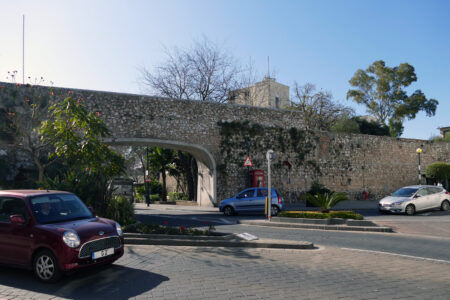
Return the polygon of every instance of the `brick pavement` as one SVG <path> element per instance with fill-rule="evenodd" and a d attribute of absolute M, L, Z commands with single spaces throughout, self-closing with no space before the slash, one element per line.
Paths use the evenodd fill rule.
<path fill-rule="evenodd" d="M 126 255 L 111 267 L 77 273 L 53 285 L 38 283 L 30 272 L 0 267 L 0 299 L 130 299 L 300 299 L 450 299 L 450 263 L 356 251 L 331 247 L 317 250 L 292 250 L 154 246 L 127 246 Z"/>

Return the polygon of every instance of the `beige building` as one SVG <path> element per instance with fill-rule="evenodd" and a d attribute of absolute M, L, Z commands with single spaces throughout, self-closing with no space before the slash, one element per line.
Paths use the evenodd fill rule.
<path fill-rule="evenodd" d="M 274 78 L 265 77 L 263 81 L 255 83 L 255 84 L 249 87 L 236 90 L 229 92 L 229 102 L 235 104 L 240 104 L 253 106 L 257 106 L 277 108 L 285 108 L 291 106 L 289 92 L 289 86 L 284 85 L 276 82 Z"/>
<path fill-rule="evenodd" d="M 447 138 L 445 137 L 450 136 L 450 126 L 448 127 L 442 127 L 438 128 L 440 131 L 440 136 L 443 138 Z"/>

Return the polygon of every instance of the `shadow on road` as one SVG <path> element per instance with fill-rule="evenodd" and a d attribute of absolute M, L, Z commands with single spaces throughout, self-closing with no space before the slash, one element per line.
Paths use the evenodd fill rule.
<path fill-rule="evenodd" d="M 84 270 L 77 272 L 65 277 L 57 283 L 51 284 L 42 283 L 36 279 L 31 271 L 16 269 L 5 267 L 0 267 L 0 285 L 37 293 L 66 298 L 75 299 L 126 299 L 138 296 L 151 290 L 170 278 L 146 271 L 116 265 L 112 265 L 88 270 Z"/>

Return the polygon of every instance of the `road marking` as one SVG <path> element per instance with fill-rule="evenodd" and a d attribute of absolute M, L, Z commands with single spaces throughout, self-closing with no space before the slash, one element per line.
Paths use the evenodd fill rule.
<path fill-rule="evenodd" d="M 369 250 L 362 249 L 348 248 L 340 248 L 343 250 L 355 251 L 360 252 L 365 252 L 379 254 L 395 256 L 403 257 L 407 258 L 411 258 L 415 259 L 428 261 L 435 262 L 445 263 L 450 264 L 450 261 L 437 259 L 428 258 L 415 256 L 406 255 L 393 253 L 385 252 L 381 251 Z"/>

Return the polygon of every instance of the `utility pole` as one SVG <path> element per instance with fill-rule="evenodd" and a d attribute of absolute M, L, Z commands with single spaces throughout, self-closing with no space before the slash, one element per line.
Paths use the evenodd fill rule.
<path fill-rule="evenodd" d="M 274 157 L 274 151 L 272 150 L 268 150 L 266 154 L 267 161 L 268 165 L 268 193 L 267 210 L 268 220 L 271 221 L 271 210 L 272 204 L 271 185 L 271 162 L 273 161 Z"/>
<path fill-rule="evenodd" d="M 25 33 L 25 15 L 23 15 L 23 36 L 22 40 L 23 44 L 22 50 L 23 54 L 22 52 L 22 58 L 23 62 L 22 60 L 23 65 L 22 72 L 23 80 L 22 84 L 24 84 L 25 73 L 24 69 L 25 70 L 24 56 L 25 46 L 24 47 L 25 39 L 24 37 Z"/>
<path fill-rule="evenodd" d="M 149 181 L 148 183 L 149 175 L 149 160 L 148 156 L 149 154 L 148 145 L 146 148 L 146 168 L 144 181 L 145 183 L 146 192 L 145 199 L 147 206 L 148 207 L 150 203 L 149 188 Z"/>

